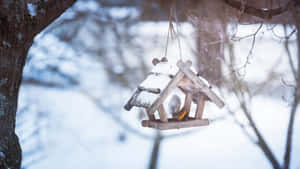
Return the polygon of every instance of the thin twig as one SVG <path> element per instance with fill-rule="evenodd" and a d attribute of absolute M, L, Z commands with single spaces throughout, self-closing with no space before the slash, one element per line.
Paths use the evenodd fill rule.
<path fill-rule="evenodd" d="M 297 75 L 296 70 L 297 69 L 295 69 L 293 61 L 289 47 L 289 36 L 287 36 L 286 24 L 285 26 L 284 24 L 284 32 L 286 39 L 285 37 L 284 45 L 288 58 L 291 70 L 293 75 L 296 81 L 297 76 L 296 78 Z"/>
<path fill-rule="evenodd" d="M 239 68 L 238 69 L 246 68 L 247 65 L 250 64 L 250 56 L 251 56 L 255 45 L 256 37 L 256 36 L 261 29 L 263 25 L 263 23 L 261 23 L 257 30 L 251 35 L 253 37 L 251 45 L 251 47 L 246 58 L 246 62 Z"/>

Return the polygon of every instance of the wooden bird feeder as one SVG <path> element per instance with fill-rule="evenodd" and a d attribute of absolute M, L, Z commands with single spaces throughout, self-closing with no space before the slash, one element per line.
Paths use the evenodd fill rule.
<path fill-rule="evenodd" d="M 212 91 L 205 79 L 198 76 L 196 74 L 191 68 L 192 62 L 190 61 L 184 62 L 181 60 L 177 62 L 177 66 L 164 62 L 158 63 L 147 77 L 137 88 L 135 92 L 124 107 L 128 112 L 133 106 L 145 108 L 148 116 L 149 120 L 142 120 L 142 126 L 163 130 L 185 128 L 209 125 L 209 120 L 202 118 L 205 102 L 206 101 L 210 101 L 216 104 L 220 108 L 224 107 L 224 102 Z M 167 98 L 177 87 L 185 94 L 185 100 L 183 109 L 186 111 L 188 119 L 180 120 L 172 118 L 168 118 L 163 104 Z M 192 101 L 197 105 L 195 117 L 189 117 L 190 109 Z M 157 111 L 159 115 L 159 119 L 155 119 L 154 113 Z"/>

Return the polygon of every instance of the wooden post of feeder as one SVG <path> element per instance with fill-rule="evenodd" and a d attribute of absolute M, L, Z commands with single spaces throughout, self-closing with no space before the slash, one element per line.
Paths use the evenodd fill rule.
<path fill-rule="evenodd" d="M 168 119 L 164 108 L 163 104 L 161 104 L 158 109 L 160 120 L 160 121 L 164 122 L 168 122 Z"/>
<path fill-rule="evenodd" d="M 197 108 L 195 118 L 198 119 L 202 119 L 203 112 L 205 104 L 205 98 L 203 95 L 199 97 L 201 98 L 197 100 Z"/>
<path fill-rule="evenodd" d="M 184 93 L 186 94 L 184 106 L 184 112 L 186 113 L 185 116 L 185 117 L 189 117 L 190 110 L 192 101 L 192 94 L 189 92 Z"/>
<path fill-rule="evenodd" d="M 150 114 L 148 110 L 146 110 L 149 120 L 155 120 L 155 115 L 154 114 Z"/>

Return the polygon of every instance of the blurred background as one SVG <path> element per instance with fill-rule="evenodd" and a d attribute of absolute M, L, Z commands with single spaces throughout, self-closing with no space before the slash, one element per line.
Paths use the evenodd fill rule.
<path fill-rule="evenodd" d="M 299 67 L 299 34 L 295 22 L 299 17 L 295 15 L 287 14 L 272 21 L 262 22 L 216 1 L 198 1 L 166 3 L 170 1 L 112 0 L 78 0 L 73 7 L 69 9 L 57 20 L 37 36 L 27 58 L 19 100 L 17 119 L 17 132 L 20 138 L 23 150 L 23 169 L 118 169 L 122 168 L 139 169 L 177 169 L 188 168 L 227 169 L 275 168 L 284 163 L 285 154 L 290 153 L 290 169 L 300 169 L 300 116 L 294 115 L 300 111 L 297 107 L 299 100 Z M 212 89 L 222 97 L 226 104 L 223 109 L 219 109 L 213 104 L 208 103 L 203 116 L 211 120 L 211 125 L 203 127 L 159 132 L 155 130 L 141 127 L 141 120 L 146 118 L 145 113 L 142 109 L 135 108 L 129 112 L 122 109 L 139 83 L 145 78 L 152 67 L 152 59 L 165 57 L 172 63 L 176 63 L 180 58 L 193 61 L 193 67 L 212 84 Z M 265 3 L 256 2 L 258 6 L 276 7 L 281 5 L 275 1 L 265 1 Z M 287 137 L 291 122 L 293 126 L 291 149 L 288 149 Z M 31 15 L 35 15 L 35 5 L 28 5 Z"/>

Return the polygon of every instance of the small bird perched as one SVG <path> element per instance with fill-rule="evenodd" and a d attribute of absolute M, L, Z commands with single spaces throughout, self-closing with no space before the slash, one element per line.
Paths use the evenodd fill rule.
<path fill-rule="evenodd" d="M 183 107 L 180 111 L 181 103 L 179 96 L 175 94 L 176 95 L 173 95 L 168 104 L 169 113 L 173 116 L 172 117 L 178 120 L 181 120 L 185 118 L 183 117 L 185 117 L 187 113 Z"/>

